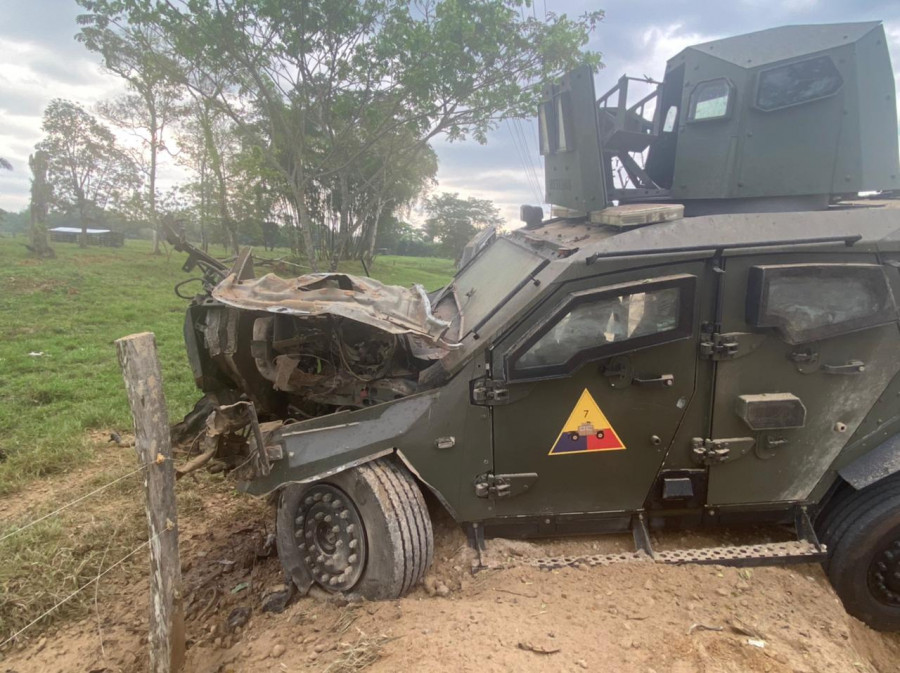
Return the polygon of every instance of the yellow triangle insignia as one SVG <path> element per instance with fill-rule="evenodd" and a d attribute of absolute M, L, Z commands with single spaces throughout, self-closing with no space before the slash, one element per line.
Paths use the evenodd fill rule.
<path fill-rule="evenodd" d="M 622 450 L 626 448 L 608 420 L 601 410 L 588 390 L 585 388 L 562 429 L 548 455 L 552 456 L 593 452 Z"/>

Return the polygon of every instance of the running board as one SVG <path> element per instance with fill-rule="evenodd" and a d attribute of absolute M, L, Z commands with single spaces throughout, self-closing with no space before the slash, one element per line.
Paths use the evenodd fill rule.
<path fill-rule="evenodd" d="M 506 563 L 497 565 L 483 562 L 481 553 L 485 548 L 475 545 L 478 552 L 477 568 L 487 569 L 514 566 L 530 566 L 549 570 L 567 567 L 593 567 L 624 563 L 657 563 L 673 565 L 690 564 L 711 564 L 731 566 L 761 566 L 820 562 L 827 558 L 827 549 L 816 537 L 805 507 L 798 507 L 795 513 L 795 526 L 798 539 L 794 541 L 675 550 L 657 551 L 652 548 L 645 520 L 641 513 L 632 519 L 632 530 L 636 551 L 620 553 L 513 560 L 508 558 Z M 478 536 L 482 545 L 484 537 Z M 476 528 L 476 537 L 481 530 Z"/>
<path fill-rule="evenodd" d="M 674 565 L 689 564 L 713 564 L 729 566 L 752 566 L 779 565 L 791 563 L 809 563 L 823 561 L 827 554 L 825 548 L 807 542 L 793 541 L 751 545 L 729 546 L 654 552 L 652 556 L 643 551 L 596 555 L 556 557 L 528 560 L 523 560 L 523 564 L 550 570 L 566 567 L 586 567 L 605 566 L 622 563 L 635 563 L 642 562 Z"/>
<path fill-rule="evenodd" d="M 715 564 L 735 566 L 748 566 L 779 565 L 789 563 L 807 563 L 823 561 L 828 553 L 823 546 L 803 541 L 790 541 L 792 542 L 768 543 L 752 545 L 729 546 L 657 552 L 655 559 L 659 563 L 674 564 L 692 563 L 697 564 Z"/>

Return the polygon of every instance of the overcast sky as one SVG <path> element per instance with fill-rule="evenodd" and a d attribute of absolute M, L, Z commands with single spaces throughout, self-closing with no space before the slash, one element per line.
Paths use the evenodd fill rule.
<path fill-rule="evenodd" d="M 595 79 L 598 94 L 613 86 L 621 74 L 662 78 L 666 60 L 690 44 L 785 24 L 883 20 L 888 35 L 895 71 L 900 70 L 900 3 L 896 0 L 731 0 L 723 3 L 706 0 L 597 0 L 535 0 L 537 12 L 551 11 L 576 15 L 590 9 L 603 8 L 607 16 L 593 35 L 590 47 L 601 52 L 606 66 Z M 0 155 L 12 163 L 14 171 L 0 171 L 0 209 L 19 210 L 27 204 L 30 179 L 26 160 L 41 136 L 40 125 L 42 110 L 54 96 L 72 99 L 92 109 L 96 102 L 125 92 L 117 78 L 102 71 L 97 58 L 73 39 L 77 29 L 75 18 L 81 11 L 74 0 L 0 0 Z M 540 203 L 543 171 L 532 122 L 504 123 L 483 147 L 473 142 L 436 144 L 440 160 L 438 189 L 494 200 L 507 218 L 516 220 L 520 203 Z M 161 188 L 169 187 L 182 173 L 170 166 L 165 168 Z"/>

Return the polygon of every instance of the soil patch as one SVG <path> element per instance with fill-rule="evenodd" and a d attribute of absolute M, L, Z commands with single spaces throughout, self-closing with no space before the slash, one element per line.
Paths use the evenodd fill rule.
<path fill-rule="evenodd" d="M 663 566 L 645 563 L 547 571 L 521 566 L 471 574 L 472 554 L 458 528 L 445 517 L 437 516 L 435 564 L 425 583 L 403 600 L 354 604 L 305 597 L 294 600 L 282 614 L 263 612 L 263 598 L 282 585 L 281 568 L 269 545 L 273 513 L 266 503 L 237 498 L 224 483 L 219 489 L 204 492 L 201 504 L 181 516 L 181 548 L 185 572 L 189 672 L 312 670 L 316 671 L 477 670 L 485 671 L 604 670 L 648 672 L 894 672 L 900 652 L 900 636 L 875 633 L 845 613 L 818 565 L 746 569 L 711 566 Z M 21 673 L 52 671 L 145 671 L 148 583 L 114 579 L 91 616 L 32 637 L 4 655 L 3 668 Z M 625 539 L 600 537 L 528 542 L 489 539 L 489 554 L 511 560 L 557 555 L 604 553 L 626 547 Z M 660 537 L 660 545 L 708 543 L 707 535 Z"/>

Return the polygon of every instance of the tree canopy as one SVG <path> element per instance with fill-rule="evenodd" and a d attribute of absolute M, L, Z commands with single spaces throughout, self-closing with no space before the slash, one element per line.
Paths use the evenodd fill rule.
<path fill-rule="evenodd" d="M 134 162 L 117 144 L 111 131 L 76 103 L 55 98 L 44 111 L 42 129 L 46 135 L 36 146 L 38 153 L 45 155 L 47 180 L 57 206 L 74 210 L 78 213 L 82 229 L 82 244 L 89 224 L 101 217 L 105 208 L 118 206 L 131 197 L 140 186 L 140 179 Z"/>
<path fill-rule="evenodd" d="M 497 209 L 491 201 L 472 197 L 461 199 L 457 193 L 443 193 L 426 198 L 425 209 L 428 216 L 424 224 L 425 235 L 439 243 L 439 252 L 448 257 L 458 259 L 468 241 L 481 229 L 487 226 L 500 226 L 503 222 Z"/>
<path fill-rule="evenodd" d="M 503 118 L 534 115 L 541 81 L 581 62 L 599 63 L 598 55 L 581 51 L 602 13 L 593 11 L 575 19 L 551 13 L 539 21 L 530 10 L 530 0 L 423 0 L 414 4 L 399 0 L 236 0 L 227 3 L 186 0 L 77 0 L 85 9 L 80 40 L 115 63 L 119 52 L 142 55 L 127 61 L 153 73 L 231 125 L 243 150 L 253 150 L 267 170 L 266 183 L 297 234 L 295 248 L 305 250 L 314 268 L 319 258 L 372 252 L 382 209 L 400 206 L 400 185 L 421 189 L 431 177 L 429 142 L 439 136 L 485 142 L 487 132 Z M 215 152 L 209 151 L 209 167 L 216 173 Z M 222 219 L 230 217 L 227 206 L 219 208 Z"/>

